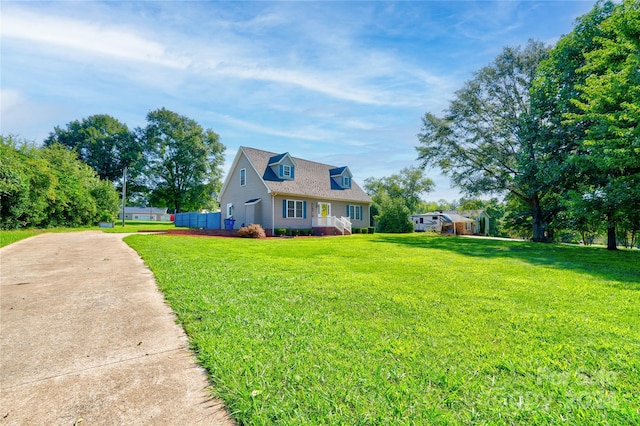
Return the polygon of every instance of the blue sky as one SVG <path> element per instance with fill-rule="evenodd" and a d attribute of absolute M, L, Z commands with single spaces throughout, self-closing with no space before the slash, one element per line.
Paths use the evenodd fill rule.
<path fill-rule="evenodd" d="M 1 132 L 40 142 L 57 126 L 95 114 L 109 114 L 133 128 L 144 126 L 147 112 L 163 107 L 189 117 L 218 133 L 226 147 L 226 168 L 231 164 L 239 146 L 248 146 L 338 166 L 348 165 L 360 184 L 368 177 L 384 177 L 416 164 L 417 137 L 425 111 L 440 114 L 464 82 L 501 52 L 504 46 L 524 45 L 531 38 L 552 44 L 573 28 L 574 19 L 592 9 L 595 1 L 468 1 L 236 2 L 181 1 L 33 2 L 3 1 L 1 7 Z M 436 190 L 424 196 L 426 200 L 459 199 L 460 195 L 436 169 L 425 171 L 436 183 Z"/>

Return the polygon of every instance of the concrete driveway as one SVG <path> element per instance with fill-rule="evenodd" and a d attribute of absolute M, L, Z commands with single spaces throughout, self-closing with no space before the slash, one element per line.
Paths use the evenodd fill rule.
<path fill-rule="evenodd" d="M 0 249 L 0 425 L 113 425 L 136 424 L 171 425 L 233 425 L 221 403 L 208 397 L 208 382 L 203 370 L 196 365 L 182 329 L 175 324 L 175 318 L 158 290 L 153 276 L 136 253 L 122 241 L 123 235 L 89 231 L 77 233 L 51 233 L 29 238 Z"/>

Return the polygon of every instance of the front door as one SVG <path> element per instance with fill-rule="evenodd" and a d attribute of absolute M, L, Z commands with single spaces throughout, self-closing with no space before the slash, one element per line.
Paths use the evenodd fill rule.
<path fill-rule="evenodd" d="M 318 204 L 318 217 L 326 217 L 330 216 L 331 212 L 331 204 L 329 203 L 325 203 L 321 202 L 319 203 Z"/>
<path fill-rule="evenodd" d="M 318 205 L 318 217 L 320 218 L 318 221 L 319 226 L 328 226 L 328 219 L 331 214 L 331 204 L 329 203 L 319 202 Z"/>

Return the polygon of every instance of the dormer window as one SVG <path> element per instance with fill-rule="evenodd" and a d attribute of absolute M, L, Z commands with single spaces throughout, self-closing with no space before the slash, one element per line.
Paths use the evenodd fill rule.
<path fill-rule="evenodd" d="M 295 179 L 295 168 L 296 164 L 292 157 L 288 153 L 284 153 L 270 158 L 268 164 L 269 168 L 273 173 L 275 179 L 291 180 Z"/>
<path fill-rule="evenodd" d="M 334 168 L 329 171 L 332 181 L 332 189 L 338 189 L 342 190 L 346 189 L 350 189 L 352 185 L 352 175 L 348 167 L 342 167 L 338 168 Z"/>

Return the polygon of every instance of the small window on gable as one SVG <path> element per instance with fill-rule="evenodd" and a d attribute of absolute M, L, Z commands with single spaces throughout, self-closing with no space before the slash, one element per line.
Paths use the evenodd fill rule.
<path fill-rule="evenodd" d="M 287 178 L 291 178 L 292 176 L 292 167 L 288 165 L 283 165 L 282 168 L 282 177 Z"/>
<path fill-rule="evenodd" d="M 246 169 L 241 169 L 240 172 L 240 186 L 245 186 L 246 184 Z"/>
<path fill-rule="evenodd" d="M 351 186 L 351 178 L 348 176 L 343 176 L 343 185 L 342 183 L 343 188 L 350 188 Z"/>

